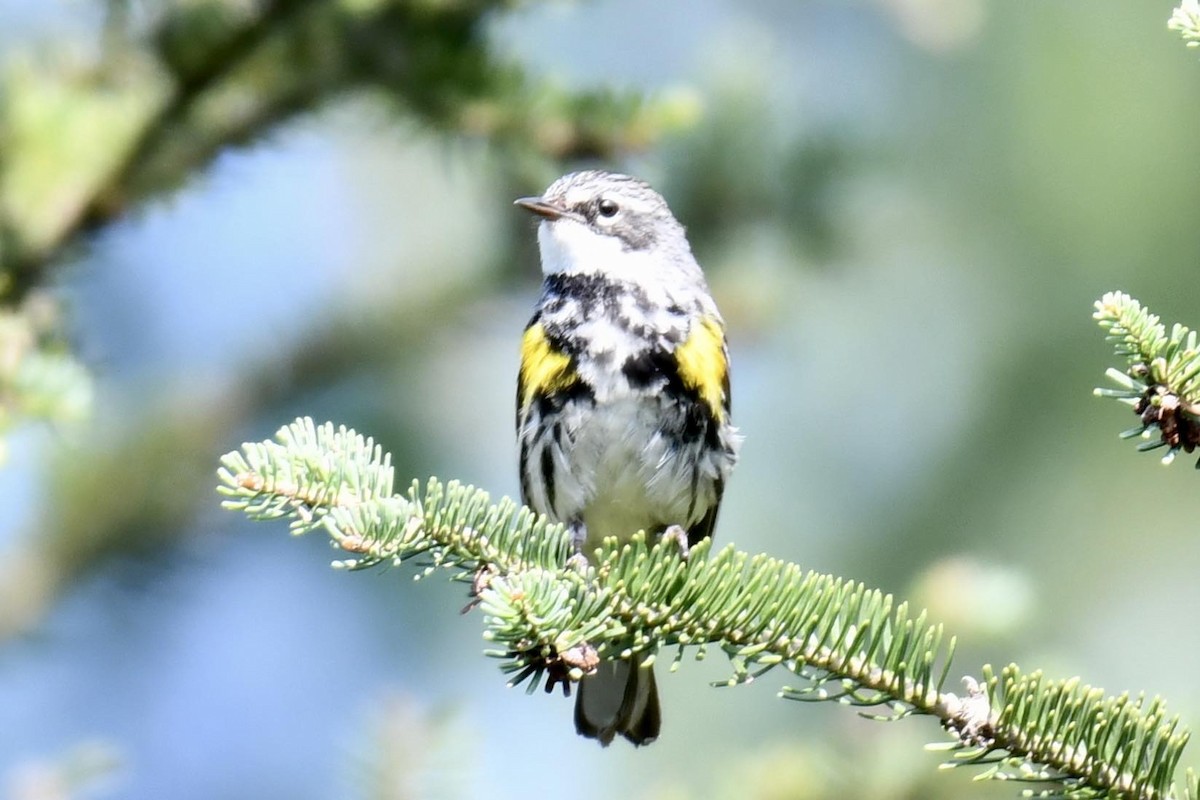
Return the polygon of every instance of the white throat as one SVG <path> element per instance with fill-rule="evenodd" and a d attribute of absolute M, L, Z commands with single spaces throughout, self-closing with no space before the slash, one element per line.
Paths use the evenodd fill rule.
<path fill-rule="evenodd" d="M 606 274 L 615 279 L 645 279 L 661 271 L 651 253 L 646 251 L 625 250 L 619 237 L 597 233 L 582 223 L 568 218 L 541 221 L 538 228 L 538 239 L 543 274 L 550 275 L 561 273 L 576 274 Z"/>

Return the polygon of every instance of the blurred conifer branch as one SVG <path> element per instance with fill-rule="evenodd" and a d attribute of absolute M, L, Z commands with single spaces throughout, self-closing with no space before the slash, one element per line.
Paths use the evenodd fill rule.
<path fill-rule="evenodd" d="M 104 740 L 85 740 L 59 753 L 27 759 L 12 765 L 6 765 L 0 773 L 0 785 L 4 786 L 7 800 L 29 800 L 55 798 L 65 799 L 108 796 L 114 780 L 119 778 L 127 758 L 115 744 Z"/>
<path fill-rule="evenodd" d="M 5 436 L 15 424 L 28 419 L 40 419 L 55 423 L 67 423 L 83 419 L 90 410 L 92 387 L 90 376 L 59 337 L 58 304 L 43 291 L 28 294 L 14 309 L 0 305 L 0 464 L 5 458 Z"/>
<path fill-rule="evenodd" d="M 396 345 L 421 340 L 448 311 L 487 287 L 464 280 L 450 280 L 427 292 L 417 293 L 402 285 L 378 293 L 375 304 L 312 326 L 286 355 L 251 353 L 236 384 L 216 388 L 213 394 L 155 395 L 145 400 L 123 426 L 112 419 L 102 429 L 91 425 L 76 446 L 57 449 L 49 465 L 44 509 L 30 530 L 0 553 L 0 643 L 35 627 L 57 598 L 97 566 L 122 557 L 154 558 L 170 551 L 171 545 L 189 534 L 206 505 L 205 490 L 210 484 L 214 442 L 249 419 L 271 413 L 284 399 L 363 374 L 376 375 L 395 367 Z M 121 475 L 122 492 L 112 492 L 112 475 Z"/>
<path fill-rule="evenodd" d="M 723 686 L 747 683 L 780 666 L 802 682 L 781 692 L 786 698 L 883 709 L 882 720 L 929 714 L 939 719 L 952 738 L 930 747 L 951 753 L 947 766 L 985 766 L 979 777 L 1030 782 L 1043 797 L 1198 798 L 1196 778 L 1190 774 L 1182 791 L 1172 780 L 1189 734 L 1156 698 L 1109 697 L 1077 680 L 1053 681 L 1011 665 L 996 673 L 984 666 L 981 680 L 966 678 L 963 698 L 944 690 L 954 644 L 938 627 L 878 590 L 761 555 L 754 557 L 728 546 L 715 553 L 703 542 L 684 559 L 670 542 L 651 546 L 640 536 L 624 547 L 598 551 L 585 572 L 567 564 L 571 546 L 565 530 L 506 498 L 494 505 L 482 490 L 434 479 L 396 495 L 390 459 L 378 444 L 350 430 L 301 418 L 267 441 L 247 444 L 223 458 L 219 474 L 226 507 L 258 520 L 286 520 L 295 535 L 322 529 L 348 557 L 334 564 L 347 570 L 415 561 L 424 575 L 448 567 L 457 580 L 468 581 L 485 618 L 485 637 L 512 684 L 566 688 L 593 668 L 598 658 L 642 653 L 652 660 L 672 648 L 674 670 L 688 649 L 720 648 L 730 659 L 733 674 Z"/>
<path fill-rule="evenodd" d="M 547 159 L 602 157 L 648 145 L 666 130 L 691 119 L 687 102 L 648 102 L 638 95 L 599 91 L 573 92 L 527 79 L 518 66 L 492 55 L 482 29 L 487 16 L 512 4 L 503 0 L 370 0 L 363 2 L 312 0 L 176 0 L 150 4 L 107 0 L 104 32 L 95 48 L 48 45 L 38 52 L 9 55 L 0 64 L 0 309 L 14 324 L 0 327 L 0 353 L 24 352 L 30 360 L 15 381 L 0 373 L 0 429 L 37 408 L 48 418 L 66 418 L 86 407 L 86 377 L 62 348 L 19 348 L 22 341 L 47 342 L 23 302 L 47 282 L 47 270 L 92 231 L 195 177 L 221 150 L 259 140 L 281 124 L 350 92 L 369 91 L 401 113 L 447 135 L 478 137 L 506 150 L 517 170 Z M 38 336 L 8 336 L 17 328 L 40 331 Z M 47 390 L 61 390 L 62 398 L 48 397 Z"/>
<path fill-rule="evenodd" d="M 1169 29 L 1178 31 L 1186 42 L 1188 47 L 1200 47 L 1200 0 L 1182 0 L 1179 6 L 1175 8 L 1168 23 Z"/>
<path fill-rule="evenodd" d="M 1097 388 L 1094 394 L 1119 400 L 1129 405 L 1139 418 L 1139 424 L 1119 434 L 1123 438 L 1142 438 L 1137 450 L 1144 452 L 1166 447 L 1163 463 L 1169 465 L 1180 451 L 1192 453 L 1200 442 L 1200 342 L 1195 331 L 1174 323 L 1169 334 L 1159 318 L 1126 293 L 1110 292 L 1097 301 L 1094 317 L 1100 326 L 1108 331 L 1107 339 L 1115 344 L 1117 356 L 1127 359 L 1128 365 L 1125 371 L 1110 368 L 1106 373 L 1119 388 Z"/>
<path fill-rule="evenodd" d="M 517 152 L 558 159 L 588 156 L 604 157 L 649 144 L 684 111 L 672 103 L 649 104 L 636 95 L 601 91 L 574 93 L 527 80 L 519 67 L 491 55 L 481 29 L 487 15 L 509 5 L 505 0 L 329 2 L 321 0 L 200 0 L 163 2 L 134 14 L 120 0 L 111 0 L 109 23 L 98 60 L 72 63 L 64 56 L 35 65 L 14 59 L 4 65 L 0 131 L 5 148 L 0 183 L 6 245 L 2 263 L 8 280 L 2 297 L 17 299 L 38 281 L 38 273 L 72 238 L 189 179 L 222 149 L 256 140 L 280 123 L 353 89 L 376 89 L 418 120 L 448 133 L 479 136 Z"/>

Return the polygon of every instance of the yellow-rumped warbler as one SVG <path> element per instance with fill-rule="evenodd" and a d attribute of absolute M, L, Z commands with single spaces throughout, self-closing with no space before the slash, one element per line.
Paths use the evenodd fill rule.
<path fill-rule="evenodd" d="M 692 545 L 712 533 L 725 482 L 736 462 L 740 437 L 730 421 L 729 367 L 724 324 L 681 226 L 660 194 L 638 178 L 598 171 L 583 171 L 560 177 L 539 197 L 517 199 L 516 204 L 540 217 L 537 234 L 544 278 L 541 297 L 523 336 L 517 394 L 517 429 L 522 502 L 570 527 L 577 554 L 592 552 L 607 536 L 626 541 L 640 530 L 660 535 L 669 529 Z M 648 744 L 659 735 L 661 718 L 653 669 L 627 661 L 607 661 L 580 683 L 575 710 L 576 731 L 606 745 L 619 733 L 636 745 Z"/>

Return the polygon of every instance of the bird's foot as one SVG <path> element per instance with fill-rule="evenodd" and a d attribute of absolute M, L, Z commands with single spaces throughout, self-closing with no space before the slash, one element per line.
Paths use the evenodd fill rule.
<path fill-rule="evenodd" d="M 571 538 L 572 554 L 566 562 L 566 566 L 582 575 L 586 574 L 590 561 L 584 553 L 584 549 L 587 537 L 587 527 L 582 521 L 574 521 L 568 527 Z"/>
<path fill-rule="evenodd" d="M 586 573 L 590 565 L 588 558 L 581 552 L 577 551 L 567 559 L 566 567 L 575 571 L 582 575 Z"/>
<path fill-rule="evenodd" d="M 687 531 L 681 526 L 676 524 L 672 524 L 665 529 L 660 538 L 660 541 L 674 543 L 679 549 L 681 557 L 685 561 L 689 558 L 690 552 L 690 546 Z"/>

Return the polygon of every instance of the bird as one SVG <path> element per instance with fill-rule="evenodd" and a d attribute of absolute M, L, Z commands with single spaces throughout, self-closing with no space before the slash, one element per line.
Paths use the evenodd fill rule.
<path fill-rule="evenodd" d="M 639 531 L 678 538 L 685 549 L 712 535 L 726 483 L 737 461 L 742 437 L 731 421 L 730 369 L 724 322 L 685 234 L 662 195 L 638 177 L 589 169 L 561 176 L 539 196 L 518 198 L 514 204 L 535 216 L 543 282 L 535 310 L 522 336 L 517 384 L 516 421 L 522 503 L 567 527 L 575 555 L 587 559 L 609 536 L 626 543 Z M 574 719 L 577 733 L 608 746 L 618 734 L 636 746 L 652 743 L 661 733 L 661 711 L 653 669 L 637 658 L 604 660 L 578 683 Z"/>

